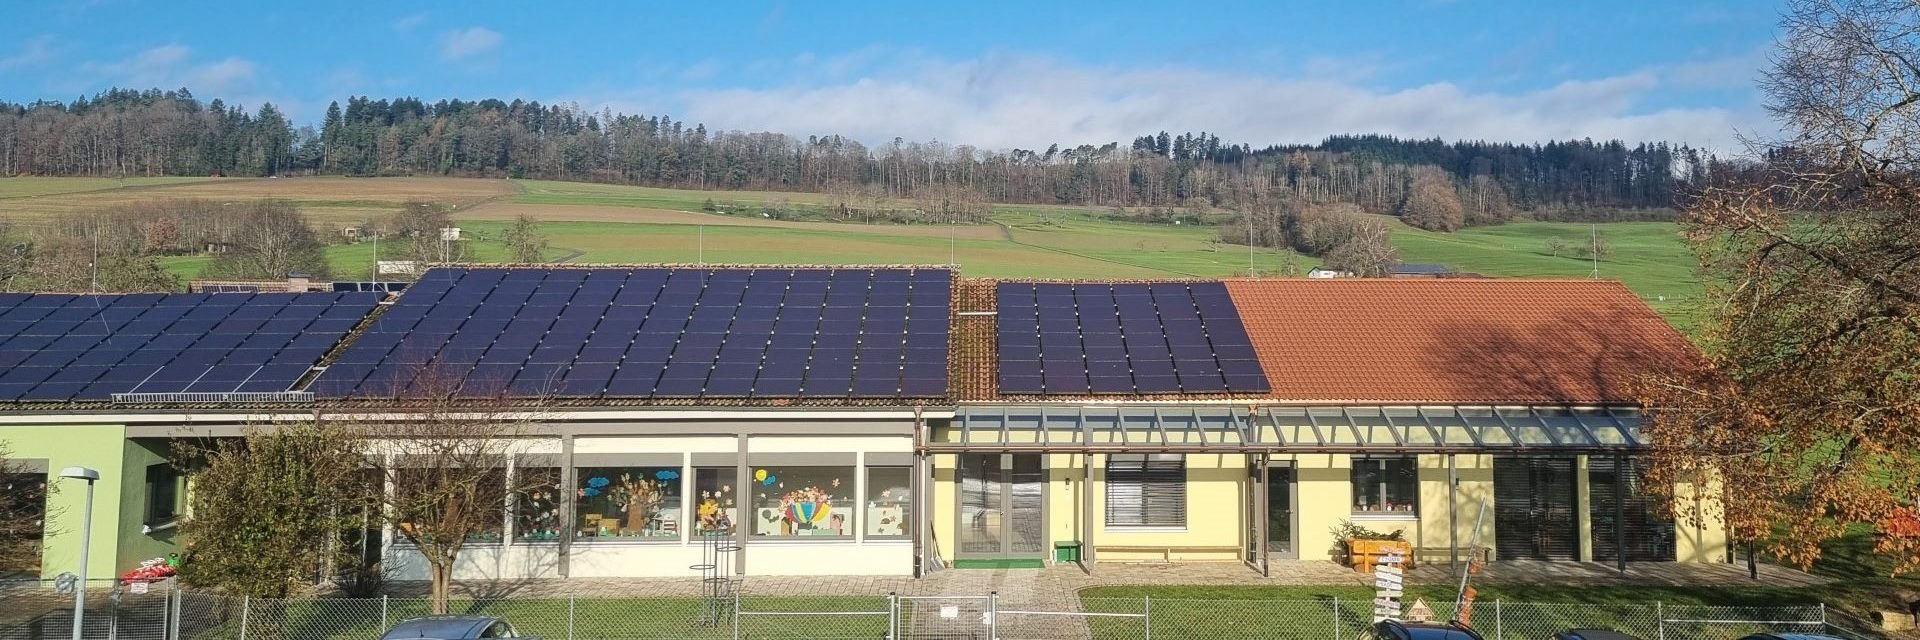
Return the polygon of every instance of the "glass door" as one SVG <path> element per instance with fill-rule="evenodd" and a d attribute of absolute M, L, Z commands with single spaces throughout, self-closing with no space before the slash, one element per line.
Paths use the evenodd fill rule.
<path fill-rule="evenodd" d="M 1247 562 L 1264 573 L 1267 569 L 1266 560 L 1270 558 L 1292 559 L 1299 557 L 1294 542 L 1296 535 L 1294 480 L 1294 469 L 1290 461 L 1263 460 L 1261 456 L 1250 456 L 1249 471 L 1243 520 L 1247 526 L 1245 554 Z"/>
<path fill-rule="evenodd" d="M 1298 552 L 1294 545 L 1295 536 L 1294 497 L 1295 471 L 1290 463 L 1269 464 L 1267 471 L 1268 486 L 1266 501 L 1268 551 L 1273 557 L 1298 558 Z"/>
<path fill-rule="evenodd" d="M 1043 558 L 1048 548 L 1044 524 L 1044 470 L 1040 454 L 963 454 L 959 457 L 957 556 L 964 559 Z"/>

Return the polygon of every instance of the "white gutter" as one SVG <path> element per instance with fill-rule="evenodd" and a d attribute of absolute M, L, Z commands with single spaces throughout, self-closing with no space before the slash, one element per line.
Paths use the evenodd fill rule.
<path fill-rule="evenodd" d="M 449 413 L 448 419 L 497 419 L 535 422 L 628 421 L 678 421 L 768 419 L 789 420 L 912 420 L 918 415 L 936 419 L 950 419 L 955 415 L 952 409 L 917 411 L 911 409 L 875 411 L 770 409 L 766 410 L 624 410 L 598 411 L 524 411 L 465 414 Z M 100 414 L 60 413 L 36 414 L 0 414 L 0 425 L 147 424 L 255 423 L 310 420 L 317 414 L 338 419 L 360 421 L 378 421 L 403 419 L 414 414 L 402 411 L 372 412 L 330 412 L 302 411 L 267 413 L 176 413 Z"/>

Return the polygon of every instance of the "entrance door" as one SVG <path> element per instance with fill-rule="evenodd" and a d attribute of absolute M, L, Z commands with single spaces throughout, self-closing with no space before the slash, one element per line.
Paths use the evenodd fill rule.
<path fill-rule="evenodd" d="M 1294 559 L 1298 557 L 1295 546 L 1294 489 L 1295 472 L 1290 461 L 1267 461 L 1263 478 L 1259 456 L 1253 456 L 1249 462 L 1248 490 L 1246 494 L 1244 520 L 1247 524 L 1245 558 L 1248 563 L 1264 572 L 1267 568 L 1263 561 L 1268 558 Z"/>
<path fill-rule="evenodd" d="M 1047 548 L 1044 524 L 1044 471 L 1039 454 L 964 454 L 959 456 L 957 559 L 1043 559 Z"/>
<path fill-rule="evenodd" d="M 1502 458 L 1495 459 L 1494 470 L 1495 498 L 1495 545 L 1498 559 L 1575 560 L 1578 554 L 1578 522 L 1574 492 L 1574 458 Z"/>

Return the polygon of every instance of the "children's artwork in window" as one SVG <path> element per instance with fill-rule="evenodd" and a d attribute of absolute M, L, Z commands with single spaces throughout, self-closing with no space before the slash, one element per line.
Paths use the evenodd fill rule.
<path fill-rule="evenodd" d="M 579 470 L 579 481 L 576 496 L 578 502 L 577 535 L 582 538 L 645 539 L 678 538 L 682 519 L 680 470 L 676 468 L 583 468 Z"/>
<path fill-rule="evenodd" d="M 732 479 L 736 471 L 732 468 L 696 468 L 695 533 L 718 535 L 731 534 L 734 530 L 734 518 L 738 505 Z"/>
<path fill-rule="evenodd" d="M 560 469 L 548 467 L 521 467 L 516 469 L 514 538 L 518 541 L 553 541 L 560 537 L 563 525 L 561 513 L 562 503 L 560 489 Z"/>
<path fill-rule="evenodd" d="M 911 513 L 911 473 L 908 467 L 869 467 L 867 471 L 866 498 L 865 535 L 870 538 L 883 537 L 904 537 L 908 535 L 907 523 Z"/>
<path fill-rule="evenodd" d="M 754 534 L 762 536 L 804 537 L 813 536 L 851 536 L 852 515 L 850 507 L 854 492 L 853 467 L 786 467 L 782 468 L 756 468 L 754 472 Z"/>

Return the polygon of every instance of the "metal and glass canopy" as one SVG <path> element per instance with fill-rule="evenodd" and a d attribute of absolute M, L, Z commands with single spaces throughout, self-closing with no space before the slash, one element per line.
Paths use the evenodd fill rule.
<path fill-rule="evenodd" d="M 1373 453 L 1621 453 L 1642 447 L 1640 410 L 1630 407 L 1504 406 L 1364 406 L 1086 405 L 962 405 L 947 427 L 935 427 L 922 447 L 929 453 L 1000 452 Z"/>

